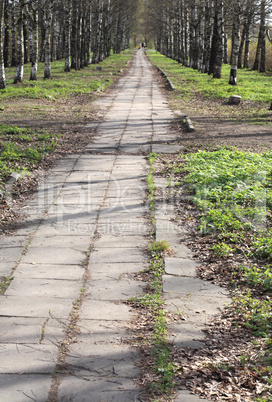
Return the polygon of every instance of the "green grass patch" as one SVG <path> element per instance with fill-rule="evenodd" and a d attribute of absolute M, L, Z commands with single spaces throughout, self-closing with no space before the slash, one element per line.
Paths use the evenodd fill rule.
<path fill-rule="evenodd" d="M 49 133 L 45 133 L 41 130 L 36 129 L 22 128 L 15 126 L 9 126 L 4 124 L 0 124 L 0 183 L 5 181 L 12 172 L 22 173 L 20 172 L 31 170 L 33 166 L 38 164 L 46 154 L 54 151 L 57 145 L 57 140 L 56 136 Z"/>
<path fill-rule="evenodd" d="M 202 94 L 208 98 L 223 98 L 227 100 L 232 94 L 239 94 L 245 100 L 267 102 L 271 103 L 271 93 L 270 89 L 272 84 L 272 76 L 265 73 L 261 74 L 255 71 L 248 69 L 238 69 L 238 86 L 233 86 L 228 84 L 230 71 L 230 65 L 223 65 L 222 70 L 222 79 L 213 79 L 211 75 L 204 74 L 194 69 L 185 67 L 173 60 L 164 56 L 157 52 L 148 52 L 148 55 L 153 64 L 157 65 L 165 71 L 178 91 L 184 96 L 189 98 L 196 92 Z"/>
<path fill-rule="evenodd" d="M 38 67 L 38 81 L 29 81 L 30 72 L 31 68 L 31 64 L 25 65 L 24 72 L 24 80 L 22 84 L 13 84 L 15 73 L 15 68 L 10 68 L 6 69 L 6 81 L 7 85 L 5 89 L 0 90 L 1 99 L 1 103 L 7 102 L 8 100 L 18 98 L 40 99 L 55 100 L 62 98 L 67 98 L 81 94 L 90 94 L 99 89 L 104 90 L 113 83 L 114 75 L 118 74 L 119 70 L 124 68 L 132 56 L 133 52 L 129 50 L 117 55 L 112 55 L 99 64 L 103 71 L 97 71 L 97 65 L 90 65 L 78 71 L 73 70 L 69 73 L 64 73 L 64 60 L 52 62 L 52 79 L 43 80 L 43 74 L 44 66 L 41 62 Z M 1 107 L 5 109 L 6 105 L 2 103 Z"/>

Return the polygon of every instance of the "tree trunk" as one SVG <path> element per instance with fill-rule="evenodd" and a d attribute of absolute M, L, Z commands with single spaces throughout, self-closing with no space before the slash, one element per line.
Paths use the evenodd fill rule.
<path fill-rule="evenodd" d="M 229 83 L 231 85 L 237 85 L 237 71 L 238 57 L 240 38 L 240 0 L 236 0 L 235 4 L 234 5 L 233 20 L 232 33 L 232 42 L 231 63 L 231 67 Z"/>
<path fill-rule="evenodd" d="M 28 37 L 28 21 L 27 21 L 25 13 L 23 15 L 23 29 L 24 47 L 24 64 L 27 64 L 29 62 L 28 51 L 29 38 Z"/>
<path fill-rule="evenodd" d="M 223 36 L 222 38 L 223 30 L 223 1 L 221 0 L 216 0 L 215 3 L 215 32 L 216 36 L 215 41 L 215 49 L 216 49 L 214 58 L 213 71 L 213 78 L 221 79 L 221 73 L 223 58 Z"/>
<path fill-rule="evenodd" d="M 241 39 L 239 47 L 238 58 L 238 63 L 237 67 L 240 68 L 242 68 L 242 60 L 244 48 L 246 35 L 246 31 L 245 24 L 242 31 Z"/>
<path fill-rule="evenodd" d="M 207 0 L 206 2 L 205 9 L 205 16 L 204 14 L 205 20 L 205 37 L 204 41 L 205 41 L 204 45 L 204 49 L 203 64 L 202 72 L 204 73 L 208 73 L 210 68 L 211 49 L 212 41 L 212 9 L 211 0 Z"/>
<path fill-rule="evenodd" d="M 243 67 L 245 68 L 249 68 L 249 51 L 250 37 L 249 26 L 246 31 L 245 47 L 244 56 Z"/>
<path fill-rule="evenodd" d="M 265 0 L 261 0 L 261 4 L 260 26 L 259 31 L 258 40 L 255 57 L 254 64 L 252 70 L 259 70 L 260 66 L 260 61 L 261 53 L 263 58 L 265 55 L 265 5 Z M 264 71 L 265 69 L 265 61 L 262 60 L 262 64 L 263 62 L 262 69 L 264 66 Z"/>
<path fill-rule="evenodd" d="M 92 5 L 93 4 L 89 3 L 88 11 L 87 28 L 87 52 L 86 57 L 87 63 L 85 64 L 89 65 L 91 62 L 92 41 Z"/>
<path fill-rule="evenodd" d="M 197 11 L 196 4 L 195 0 L 191 0 L 191 11 L 190 32 L 190 66 L 194 69 L 198 69 L 198 51 L 197 34 L 198 22 L 197 15 Z"/>
<path fill-rule="evenodd" d="M 3 45 L 3 39 L 1 34 L 0 41 L 0 89 L 4 89 L 6 87 L 5 70 L 4 64 Z M 5 4 L 4 0 L 0 0 L 0 32 L 3 32 L 4 24 L 4 10 Z"/>
<path fill-rule="evenodd" d="M 266 0 L 262 0 L 261 5 L 261 15 L 260 34 L 260 46 L 261 50 L 260 59 L 260 66 L 259 70 L 261 73 L 266 71 L 266 43 L 265 39 L 266 25 L 266 12 L 265 10 Z"/>
<path fill-rule="evenodd" d="M 51 0 L 46 0 L 44 13 L 45 11 L 45 19 L 44 23 L 45 33 L 44 45 L 45 53 L 44 51 L 45 56 L 44 69 L 44 79 L 50 79 L 52 78 L 51 71 L 51 33 L 52 19 L 52 15 Z"/>
<path fill-rule="evenodd" d="M 198 12 L 198 28 L 199 26 L 198 33 L 198 50 L 199 48 L 198 55 L 198 69 L 199 71 L 203 71 L 204 51 L 204 37 L 205 23 L 205 19 L 203 18 L 205 14 L 205 4 L 203 4 L 207 1 L 202 0 L 199 5 Z"/>
<path fill-rule="evenodd" d="M 24 47 L 23 26 L 23 16 L 24 0 L 20 0 L 18 7 L 17 29 L 18 30 L 17 35 L 17 64 L 15 76 L 14 80 L 14 84 L 21 83 L 23 82 L 24 64 Z"/>
<path fill-rule="evenodd" d="M 33 81 L 37 80 L 38 61 L 39 55 L 39 47 L 38 49 L 39 41 L 39 37 L 38 33 L 39 28 L 38 21 L 38 0 L 33 1 L 33 14 L 32 35 L 33 38 L 32 43 L 32 58 L 31 56 L 32 62 L 32 66 L 30 76 L 30 80 Z"/>
<path fill-rule="evenodd" d="M 189 30 L 188 28 L 189 26 L 188 9 L 189 5 L 188 4 L 188 0 L 184 0 L 184 61 L 183 63 L 185 67 L 188 67 L 189 65 L 189 38 L 188 34 Z"/>
<path fill-rule="evenodd" d="M 15 67 L 16 65 L 16 27 L 15 18 L 16 20 L 15 11 L 15 0 L 13 0 L 12 3 L 12 18 L 11 20 L 12 24 L 11 28 L 12 30 L 12 54 L 11 63 L 11 67 Z"/>
<path fill-rule="evenodd" d="M 71 15 L 72 9 L 72 5 L 71 0 L 66 0 L 65 17 L 65 66 L 64 71 L 66 72 L 70 72 L 71 70 L 71 39 L 72 19 Z"/>
<path fill-rule="evenodd" d="M 10 61 L 9 55 L 10 39 L 10 32 L 9 13 L 9 1 L 7 0 L 5 0 L 4 9 L 4 28 L 5 26 L 4 33 L 4 48 L 3 52 L 4 58 L 4 63 L 5 67 L 9 67 Z"/>

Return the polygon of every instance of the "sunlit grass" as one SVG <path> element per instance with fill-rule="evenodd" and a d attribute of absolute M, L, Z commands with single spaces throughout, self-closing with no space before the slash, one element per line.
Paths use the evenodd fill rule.
<path fill-rule="evenodd" d="M 238 69 L 238 86 L 232 86 L 228 84 L 230 69 L 230 65 L 223 65 L 222 70 L 222 79 L 213 79 L 211 75 L 204 74 L 191 68 L 187 68 L 175 61 L 156 52 L 149 52 L 148 55 L 152 62 L 164 70 L 172 81 L 178 92 L 187 97 L 193 96 L 196 92 L 203 95 L 208 98 L 223 98 L 227 100 L 231 94 L 235 94 L 240 95 L 244 100 L 266 102 L 271 102 L 272 98 L 271 94 L 272 76 L 267 74 L 263 74 L 247 69 Z"/>
<path fill-rule="evenodd" d="M 52 100 L 60 98 L 75 96 L 81 94 L 91 94 L 99 88 L 105 89 L 112 84 L 114 75 L 118 74 L 119 70 L 125 67 L 127 62 L 132 58 L 132 51 L 126 51 L 119 55 L 112 55 L 99 64 L 103 71 L 97 69 L 98 65 L 91 65 L 78 71 L 73 70 L 69 73 L 64 73 L 64 60 L 53 62 L 51 70 L 53 79 L 43 80 L 43 73 L 44 65 L 40 62 L 38 72 L 38 81 L 29 81 L 31 67 L 31 63 L 24 66 L 24 79 L 22 84 L 13 84 L 15 73 L 15 68 L 10 68 L 6 69 L 6 89 L 0 91 L 0 96 L 1 102 L 6 102 L 10 99 L 18 98 L 41 99 L 47 99 Z"/>

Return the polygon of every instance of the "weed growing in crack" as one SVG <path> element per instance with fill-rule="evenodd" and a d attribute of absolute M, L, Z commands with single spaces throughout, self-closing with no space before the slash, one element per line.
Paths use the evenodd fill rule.
<path fill-rule="evenodd" d="M 175 380 L 176 370 L 173 361 L 171 351 L 171 347 L 167 340 L 167 330 L 166 313 L 164 309 L 164 302 L 162 296 L 162 276 L 164 273 L 164 253 L 169 249 L 169 245 L 165 240 L 154 242 L 148 247 L 151 258 L 151 263 L 148 271 L 151 278 L 148 293 L 147 293 L 131 300 L 133 303 L 142 308 L 147 312 L 151 318 L 152 324 L 152 330 L 147 339 L 145 336 L 145 345 L 148 344 L 149 353 L 152 358 L 151 369 L 154 378 L 148 384 L 149 391 L 153 397 L 160 396 L 170 396 L 175 386 Z"/>
<path fill-rule="evenodd" d="M 6 290 L 9 286 L 14 278 L 9 276 L 10 277 L 7 277 L 3 278 L 0 282 L 0 294 L 4 294 Z"/>

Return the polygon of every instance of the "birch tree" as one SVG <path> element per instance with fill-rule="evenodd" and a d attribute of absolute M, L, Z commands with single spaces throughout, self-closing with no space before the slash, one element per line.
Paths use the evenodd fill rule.
<path fill-rule="evenodd" d="M 15 76 L 14 80 L 14 84 L 21 83 L 23 82 L 24 66 L 24 47 L 23 26 L 23 17 L 24 7 L 25 3 L 24 0 L 19 0 L 19 2 L 17 10 L 18 11 L 17 18 L 17 63 Z"/>
<path fill-rule="evenodd" d="M 51 0 L 44 0 L 44 14 L 45 18 L 44 23 L 45 34 L 44 45 L 44 79 L 48 79 L 52 78 L 51 73 L 51 36 L 52 14 L 52 4 Z"/>
<path fill-rule="evenodd" d="M 266 21 L 266 13 L 265 9 L 266 5 L 266 0 L 261 0 L 260 11 L 260 22 L 258 40 L 255 58 L 254 64 L 252 69 L 254 70 L 258 70 L 261 72 L 265 72 L 265 64 L 266 48 L 265 39 L 266 25 L 265 27 Z"/>
<path fill-rule="evenodd" d="M 214 5 L 215 5 L 214 16 L 214 24 L 212 42 L 211 52 L 210 65 L 209 73 L 213 74 L 213 78 L 221 78 L 221 73 L 223 58 L 223 0 L 215 0 Z"/>
<path fill-rule="evenodd" d="M 39 15 L 38 10 L 39 4 L 38 0 L 33 0 L 31 5 L 32 25 L 32 47 L 31 58 L 32 66 L 30 76 L 30 80 L 33 81 L 37 80 L 38 62 L 39 52 L 39 48 L 38 44 L 39 40 Z"/>
<path fill-rule="evenodd" d="M 9 0 L 5 0 L 4 5 L 4 47 L 3 51 L 4 57 L 4 63 L 5 67 L 9 67 L 10 61 L 10 17 L 9 19 L 10 11 L 10 5 Z"/>
<path fill-rule="evenodd" d="M 5 68 L 4 64 L 3 45 L 3 40 L 4 20 L 4 8 L 5 4 L 4 0 L 0 0 L 0 31 L 1 35 L 0 40 L 0 89 L 4 89 L 6 87 Z"/>
<path fill-rule="evenodd" d="M 235 0 L 235 1 L 232 7 L 233 7 L 232 16 L 233 20 L 232 29 L 232 41 L 231 62 L 231 66 L 229 84 L 232 85 L 237 85 L 237 79 L 238 57 L 239 52 L 240 36 L 240 26 L 241 8 L 240 10 L 241 5 L 240 4 L 241 0 Z"/>
<path fill-rule="evenodd" d="M 65 0 L 64 6 L 65 22 L 65 64 L 64 71 L 66 72 L 70 72 L 71 70 L 71 37 L 72 13 L 72 4 L 71 0 Z"/>

